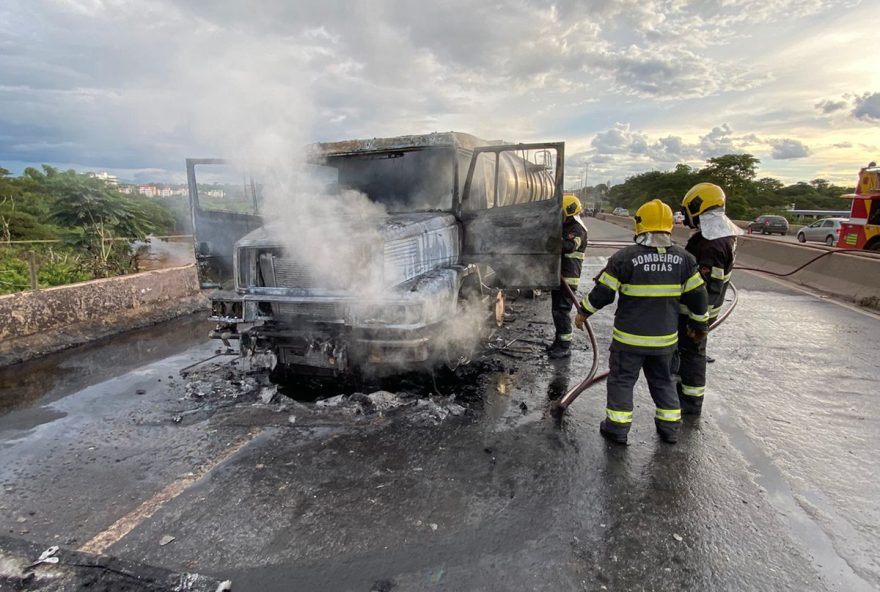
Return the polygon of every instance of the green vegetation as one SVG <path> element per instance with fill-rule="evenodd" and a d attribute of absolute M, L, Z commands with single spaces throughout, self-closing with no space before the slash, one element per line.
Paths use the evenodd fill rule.
<path fill-rule="evenodd" d="M 823 179 L 816 179 L 810 182 L 800 182 L 787 186 L 778 180 L 769 177 L 757 178 L 757 171 L 760 160 L 749 154 L 730 154 L 709 159 L 703 168 L 697 169 L 681 163 L 669 172 L 651 171 L 630 177 L 623 183 L 608 189 L 602 186 L 588 188 L 587 200 L 597 195 L 604 195 L 610 207 L 626 207 L 633 213 L 643 202 L 659 197 L 675 210 L 679 209 L 682 197 L 695 183 L 710 182 L 720 185 L 727 195 L 727 214 L 734 219 L 750 220 L 762 214 L 774 214 L 787 215 L 786 210 L 794 203 L 798 209 L 820 209 L 839 210 L 848 208 L 849 203 L 839 198 L 842 194 L 852 192 L 853 188 L 836 186 Z"/>
<path fill-rule="evenodd" d="M 132 240 L 142 240 L 150 233 L 165 233 L 174 230 L 175 221 L 171 211 L 151 199 L 127 197 L 103 180 L 71 170 L 63 171 L 44 165 L 41 170 L 28 167 L 20 177 L 11 177 L 8 170 L 0 168 L 0 293 L 9 293 L 30 288 L 30 278 L 27 258 L 30 251 L 35 252 L 39 267 L 38 285 L 45 287 L 129 273 L 137 270 L 138 253 L 132 244 Z M 16 245 L 12 241 L 30 241 L 60 239 L 58 243 Z"/>

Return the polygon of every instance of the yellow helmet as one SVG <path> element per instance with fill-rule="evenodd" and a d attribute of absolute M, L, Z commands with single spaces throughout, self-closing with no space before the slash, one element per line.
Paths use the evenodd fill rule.
<path fill-rule="evenodd" d="M 582 211 L 582 204 L 577 196 L 570 194 L 564 194 L 562 208 L 566 216 L 574 216 L 580 214 Z"/>
<path fill-rule="evenodd" d="M 693 220 L 707 210 L 712 208 L 725 206 L 725 195 L 723 189 L 717 185 L 710 183 L 698 183 L 687 192 L 682 201 L 682 212 L 684 213 L 687 226 L 693 227 L 697 226 Z"/>
<path fill-rule="evenodd" d="M 635 218 L 635 232 L 637 235 L 649 232 L 662 232 L 671 233 L 674 225 L 672 209 L 666 204 L 657 198 L 644 204 L 636 211 Z"/>

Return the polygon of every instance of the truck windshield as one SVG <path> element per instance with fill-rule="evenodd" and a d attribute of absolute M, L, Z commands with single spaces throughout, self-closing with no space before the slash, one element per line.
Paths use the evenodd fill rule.
<path fill-rule="evenodd" d="M 867 224 L 874 225 L 880 225 L 880 199 L 874 198 L 868 206 L 870 208 L 868 217 Z"/>
<path fill-rule="evenodd" d="M 404 212 L 434 210 L 451 210 L 453 205 L 454 169 L 453 151 L 449 149 L 425 149 L 421 150 L 400 151 L 328 157 L 325 164 L 338 170 L 337 182 L 340 189 L 354 189 L 366 194 L 371 201 L 382 204 L 391 212 Z"/>
<path fill-rule="evenodd" d="M 190 191 L 196 190 L 199 207 L 203 210 L 249 214 L 259 214 L 262 201 L 262 186 L 248 173 L 227 163 L 213 164 L 195 166 Z"/>

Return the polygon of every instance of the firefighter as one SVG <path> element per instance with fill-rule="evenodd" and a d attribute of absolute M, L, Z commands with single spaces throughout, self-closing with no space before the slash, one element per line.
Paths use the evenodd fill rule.
<path fill-rule="evenodd" d="M 669 206 L 656 199 L 641 206 L 635 214 L 635 244 L 616 252 L 599 275 L 590 294 L 580 302 L 576 323 L 577 327 L 583 329 L 587 318 L 615 300 L 615 295 L 619 293 L 610 351 L 606 417 L 600 424 L 600 433 L 610 441 L 626 444 L 633 416 L 633 389 L 640 372 L 644 372 L 652 398 L 656 406 L 655 427 L 662 440 L 671 443 L 677 442 L 681 421 L 681 413 L 672 370 L 673 359 L 679 338 L 678 330 L 679 304 L 684 302 L 693 313 L 688 318 L 688 339 L 701 340 L 707 329 L 707 294 L 694 257 L 680 247 L 672 245 L 673 214 Z"/>
<path fill-rule="evenodd" d="M 563 210 L 561 275 L 563 280 L 576 292 L 579 283 L 587 240 L 587 229 L 580 217 L 582 210 L 581 202 L 576 196 L 567 194 L 563 198 Z M 552 316 L 555 328 L 554 341 L 547 347 L 548 355 L 551 359 L 569 358 L 571 343 L 573 338 L 572 323 L 570 315 L 573 304 L 565 288 L 561 286 L 551 292 Z"/>
<path fill-rule="evenodd" d="M 705 282 L 708 295 L 708 316 L 710 325 L 717 317 L 723 305 L 726 290 L 732 274 L 737 244 L 736 236 L 743 233 L 725 215 L 725 194 L 720 186 L 709 183 L 699 183 L 688 191 L 681 202 L 686 225 L 697 230 L 689 239 L 685 248 L 696 258 L 701 276 Z M 688 415 L 697 415 L 701 413 L 705 393 L 707 356 L 706 352 L 707 338 L 695 342 L 684 338 L 692 312 L 683 302 L 680 310 L 678 360 L 678 373 L 680 381 L 677 386 L 682 412 Z"/>

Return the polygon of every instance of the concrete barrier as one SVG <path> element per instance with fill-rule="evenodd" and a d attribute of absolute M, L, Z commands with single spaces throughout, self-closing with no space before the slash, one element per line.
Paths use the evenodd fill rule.
<path fill-rule="evenodd" d="M 785 279 L 851 301 L 863 306 L 880 309 L 880 255 L 864 251 L 858 251 L 769 240 L 754 236 L 744 236 L 738 241 L 737 266 L 750 267 L 780 273 L 787 273 L 824 253 L 832 252 Z"/>
<path fill-rule="evenodd" d="M 788 273 L 812 259 L 827 252 L 834 252 L 818 260 L 786 279 L 793 282 L 866 307 L 880 309 L 880 255 L 864 251 L 855 251 L 815 245 L 807 245 L 762 238 L 756 235 L 743 235 L 738 238 L 737 267 L 747 267 L 779 273 Z M 680 244 L 684 244 L 693 231 L 680 225 L 673 228 L 673 239 Z M 601 219 L 626 228 L 632 228 L 632 219 L 618 216 L 602 215 Z"/>
<path fill-rule="evenodd" d="M 148 325 L 206 307 L 206 300 L 200 292 L 194 264 L 178 267 L 0 296 L 0 367 L 80 344 L 120 331 Z"/>

